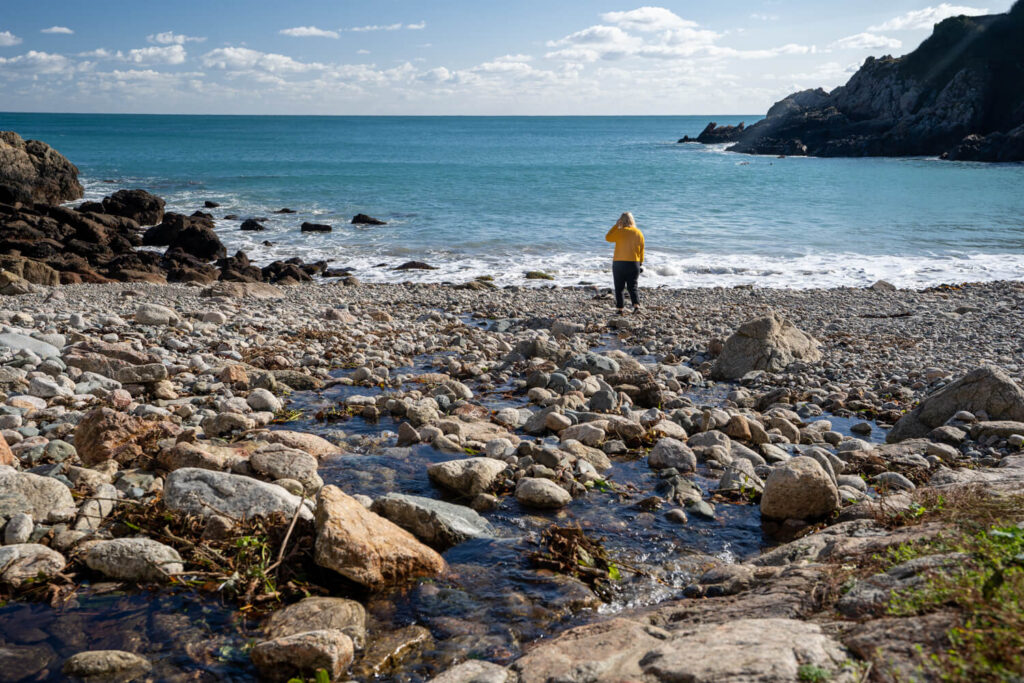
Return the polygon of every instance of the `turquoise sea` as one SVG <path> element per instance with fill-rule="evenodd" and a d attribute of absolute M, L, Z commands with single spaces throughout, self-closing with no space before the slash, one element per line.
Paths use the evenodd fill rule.
<path fill-rule="evenodd" d="M 697 135 L 710 119 L 722 124 L 757 121 L 758 116 L 602 117 L 345 117 L 167 116 L 0 113 L 0 128 L 48 142 L 78 165 L 89 200 L 122 188 L 142 187 L 167 199 L 169 209 L 190 213 L 211 199 L 222 205 L 212 211 L 228 250 L 243 249 L 259 263 L 294 256 L 352 267 L 363 281 L 463 281 L 487 273 L 502 283 L 521 283 L 525 270 L 546 270 L 564 284 L 608 281 L 611 251 L 603 236 L 622 211 L 632 210 L 648 242 L 648 266 L 642 285 L 683 287 L 746 284 L 775 287 L 862 286 L 881 278 L 902 286 L 999 279 L 1024 279 L 1024 165 L 954 163 L 925 158 L 837 159 L 751 157 L 724 152 L 724 146 L 678 145 L 677 138 Z M 270 217 L 265 232 L 244 234 L 227 215 Z M 411 258 L 428 262 L 439 270 L 411 273 L 387 269 Z M 359 211 L 389 221 L 384 227 L 356 227 L 347 223 Z M 300 234 L 299 225 L 306 220 L 335 226 L 331 234 Z M 272 214 L 283 206 L 298 213 Z"/>

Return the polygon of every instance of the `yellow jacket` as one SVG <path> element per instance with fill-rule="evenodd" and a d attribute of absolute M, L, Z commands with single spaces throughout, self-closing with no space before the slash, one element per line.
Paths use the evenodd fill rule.
<path fill-rule="evenodd" d="M 644 262 L 644 237 L 641 231 L 634 227 L 619 227 L 613 226 L 606 235 L 606 241 L 615 243 L 613 261 Z"/>

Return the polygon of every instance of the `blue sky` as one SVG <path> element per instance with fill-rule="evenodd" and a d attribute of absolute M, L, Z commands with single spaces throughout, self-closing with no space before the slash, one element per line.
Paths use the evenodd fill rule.
<path fill-rule="evenodd" d="M 640 2 L 593 0 L 377 0 L 365 2 L 314 0 L 208 0 L 204 2 L 4 0 L 0 20 L 0 110 L 71 112 L 314 114 L 757 114 L 791 91 L 811 87 L 832 88 L 845 82 L 866 56 L 909 52 L 929 35 L 932 23 L 947 16 L 1007 11 L 1012 0 L 967 0 L 970 4 L 899 0 L 822 3 L 805 0 L 762 0 L 722 2 Z"/>

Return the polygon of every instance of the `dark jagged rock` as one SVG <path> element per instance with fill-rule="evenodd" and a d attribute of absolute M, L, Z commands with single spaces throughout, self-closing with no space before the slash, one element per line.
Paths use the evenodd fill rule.
<path fill-rule="evenodd" d="M 260 282 L 263 278 L 261 269 L 251 264 L 246 253 L 240 250 L 234 256 L 222 258 L 217 261 L 216 265 L 221 271 L 219 279 L 226 281 L 247 282 Z"/>
<path fill-rule="evenodd" d="M 714 122 L 710 122 L 696 139 L 685 136 L 677 141 L 680 143 L 686 143 L 693 142 L 707 144 L 718 144 L 738 141 L 745 128 L 745 123 L 742 122 L 736 126 L 719 126 Z"/>
<path fill-rule="evenodd" d="M 140 189 L 120 190 L 102 200 L 102 213 L 130 218 L 140 225 L 156 225 L 163 219 L 165 203 L 163 199 Z"/>
<path fill-rule="evenodd" d="M 226 256 L 226 249 L 217 237 L 212 220 L 204 216 L 185 216 L 172 212 L 166 214 L 160 224 L 149 229 L 143 234 L 143 245 L 177 247 L 198 258 L 208 261 Z"/>
<path fill-rule="evenodd" d="M 386 225 L 388 222 L 360 213 L 353 217 L 351 223 L 358 225 Z"/>
<path fill-rule="evenodd" d="M 247 219 L 240 225 L 240 230 L 245 231 L 261 231 L 266 228 L 259 222 L 253 219 Z"/>
<path fill-rule="evenodd" d="M 395 270 L 435 270 L 437 268 L 423 262 L 417 261 L 408 261 L 396 267 Z"/>
<path fill-rule="evenodd" d="M 220 203 L 209 200 L 204 201 L 204 208 L 216 208 L 220 207 Z"/>
<path fill-rule="evenodd" d="M 953 159 L 988 161 L 1024 161 L 1024 1 L 1018 1 L 1007 14 L 972 17 L 962 16 L 946 19 L 935 26 L 933 34 L 912 52 L 902 57 L 869 58 L 847 83 L 827 94 L 821 89 L 797 92 L 772 106 L 765 119 L 747 128 L 731 151 L 759 154 L 803 154 L 815 156 L 940 156 Z"/>
<path fill-rule="evenodd" d="M 82 198 L 84 191 L 78 180 L 78 169 L 74 164 L 44 142 L 33 140 L 25 141 L 14 131 L 0 131 L 0 202 L 9 203 L 22 202 L 26 203 L 39 202 L 55 204 Z"/>
<path fill-rule="evenodd" d="M 296 211 L 292 209 L 288 208 L 282 208 L 280 209 L 275 211 L 272 213 L 279 214 L 292 214 L 296 213 Z"/>
<path fill-rule="evenodd" d="M 285 284 L 312 281 L 311 276 L 304 271 L 299 265 L 293 262 L 275 261 L 270 264 L 262 268 L 262 275 L 264 280 L 272 283 Z"/>
<path fill-rule="evenodd" d="M 324 224 L 320 224 L 308 222 L 303 222 L 301 225 L 301 232 L 311 232 L 328 233 L 332 231 L 332 226 Z"/>

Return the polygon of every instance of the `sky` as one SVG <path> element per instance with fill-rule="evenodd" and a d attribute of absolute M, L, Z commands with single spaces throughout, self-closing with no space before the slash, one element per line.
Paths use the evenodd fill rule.
<path fill-rule="evenodd" d="M 225 114 L 550 115 L 757 114 L 793 91 L 820 86 L 828 90 L 845 83 L 867 56 L 906 54 L 926 38 L 935 22 L 951 15 L 1005 12 L 1013 0 L 967 0 L 972 5 L 906 0 L 869 0 L 829 2 L 818 0 L 733 0 L 729 2 L 662 2 L 650 5 L 628 0 L 290 0 L 121 1 L 3 0 L 0 16 L 0 111 Z"/>

